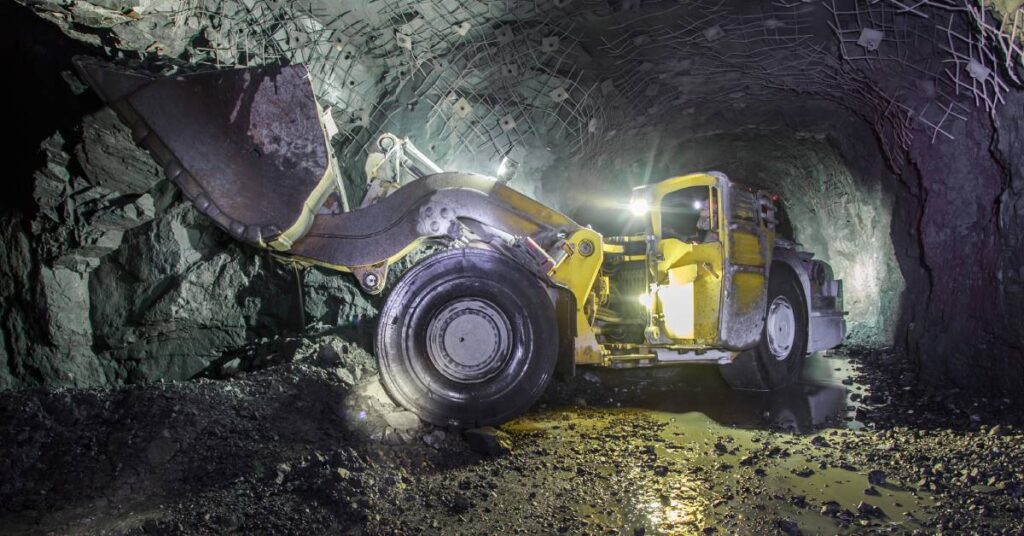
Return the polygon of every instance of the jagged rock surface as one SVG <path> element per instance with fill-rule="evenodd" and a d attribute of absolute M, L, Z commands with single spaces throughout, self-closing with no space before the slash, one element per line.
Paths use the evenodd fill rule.
<path fill-rule="evenodd" d="M 2 253 L 5 318 L 2 334 L 5 367 L 0 367 L 0 388 L 23 385 L 84 386 L 190 378 L 230 350 L 242 346 L 257 337 L 271 337 L 303 331 L 302 318 L 314 325 L 313 333 L 347 328 L 353 334 L 373 316 L 374 306 L 361 296 L 352 278 L 312 268 L 299 274 L 255 250 L 236 243 L 195 210 L 162 175 L 150 156 L 132 142 L 129 131 L 108 108 L 82 118 L 80 131 L 58 131 L 43 143 L 44 164 L 34 175 L 32 219 L 12 217 L 2 231 L 6 247 Z M 296 276 L 304 278 L 303 297 L 299 297 Z"/>

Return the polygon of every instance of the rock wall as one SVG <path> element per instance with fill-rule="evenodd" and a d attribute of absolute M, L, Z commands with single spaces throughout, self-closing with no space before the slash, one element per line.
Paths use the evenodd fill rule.
<path fill-rule="evenodd" d="M 906 346 L 918 362 L 923 378 L 932 383 L 953 385 L 972 390 L 1018 396 L 1024 391 L 1024 278 L 1022 267 L 1024 215 L 1024 129 L 1024 94 L 1014 91 L 992 121 L 980 113 L 970 121 L 958 124 L 957 144 L 938 145 L 919 139 L 911 149 L 911 168 L 903 174 L 908 181 L 917 182 L 915 194 L 922 206 L 914 223 L 924 254 L 920 261 L 921 273 L 914 297 L 919 303 L 909 305 Z"/>
<path fill-rule="evenodd" d="M 27 386 L 87 386 L 189 378 L 229 353 L 254 342 L 304 332 L 308 337 L 337 332 L 365 342 L 366 321 L 375 314 L 375 305 L 362 296 L 349 276 L 282 265 L 267 254 L 238 244 L 184 202 L 176 188 L 165 180 L 150 156 L 132 142 L 129 131 L 72 73 L 70 58 L 76 54 L 103 55 L 85 39 L 72 39 L 25 8 L 4 4 L 0 9 L 3 35 L 17 38 L 0 42 L 0 53 L 12 59 L 9 72 L 18 83 L 5 86 L 5 101 L 13 104 L 16 124 L 25 126 L 10 146 L 16 158 L 8 168 L 10 187 L 0 202 L 0 371 L 0 389 Z"/>
<path fill-rule="evenodd" d="M 358 323 L 374 314 L 375 308 L 359 293 L 350 277 L 314 269 L 293 269 L 256 250 L 238 244 L 182 200 L 176 188 L 162 179 L 151 158 L 131 142 L 130 134 L 108 108 L 81 119 L 80 139 L 65 139 L 76 132 L 57 132 L 43 143 L 47 163 L 34 175 L 35 214 L 31 219 L 8 216 L 3 260 L 5 317 L 3 336 L 6 367 L 0 368 L 1 387 L 22 385 L 75 386 L 190 378 L 227 351 L 261 337 L 358 329 Z"/>
<path fill-rule="evenodd" d="M 1001 349 L 996 349 L 996 356 L 1004 356 L 1008 367 L 1024 376 L 1024 363 L 1024 91 L 1019 91 L 1010 95 L 1006 106 L 1000 110 L 995 129 L 995 139 L 990 149 L 1004 173 L 999 192 L 992 206 L 996 218 L 999 254 L 996 266 L 996 282 L 1000 289 L 997 316 L 1000 321 L 993 329 L 1000 341 Z M 1023 391 L 1015 386 L 1016 393 Z"/>

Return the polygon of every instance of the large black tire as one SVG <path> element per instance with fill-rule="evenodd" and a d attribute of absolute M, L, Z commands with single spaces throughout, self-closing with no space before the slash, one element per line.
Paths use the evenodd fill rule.
<path fill-rule="evenodd" d="M 797 382 L 801 374 L 806 353 L 808 327 L 807 308 L 800 283 L 788 269 L 780 266 L 772 271 L 768 286 L 766 316 L 760 342 L 754 347 L 739 354 L 731 364 L 720 366 L 721 375 L 733 389 L 768 391 L 788 386 Z M 785 332 L 793 329 L 791 342 L 786 344 L 790 339 Z M 785 314 L 785 307 L 789 307 L 791 315 Z"/>
<path fill-rule="evenodd" d="M 534 274 L 502 254 L 485 249 L 464 248 L 445 251 L 427 258 L 408 271 L 393 289 L 382 310 L 375 344 L 383 385 L 394 400 L 426 421 L 440 426 L 471 427 L 499 424 L 522 414 L 539 398 L 550 381 L 556 367 L 559 335 L 554 308 L 545 289 Z"/>

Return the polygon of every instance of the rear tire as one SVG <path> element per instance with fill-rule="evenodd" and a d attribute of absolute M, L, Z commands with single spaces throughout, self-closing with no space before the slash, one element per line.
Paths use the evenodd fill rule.
<path fill-rule="evenodd" d="M 471 427 L 499 424 L 522 414 L 538 399 L 552 378 L 557 361 L 558 331 L 554 307 L 545 289 L 535 275 L 507 257 L 491 250 L 464 248 L 445 251 L 425 259 L 405 274 L 390 294 L 381 313 L 375 346 L 383 385 L 394 400 L 426 421 L 440 426 Z"/>
<path fill-rule="evenodd" d="M 769 281 L 766 314 L 760 342 L 754 347 L 739 354 L 731 364 L 720 366 L 721 375 L 733 389 L 768 391 L 788 386 L 798 382 L 806 353 L 808 324 L 806 303 L 798 280 L 787 269 L 774 270 Z"/>

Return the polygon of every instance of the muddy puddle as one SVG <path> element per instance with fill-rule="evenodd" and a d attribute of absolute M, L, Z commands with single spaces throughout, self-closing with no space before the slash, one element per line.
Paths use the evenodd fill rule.
<path fill-rule="evenodd" d="M 625 443 L 626 460 L 598 455 L 586 465 L 601 477 L 590 484 L 607 487 L 599 494 L 618 500 L 574 504 L 577 515 L 590 527 L 637 527 L 658 534 L 727 533 L 855 533 L 870 529 L 920 530 L 934 500 L 908 487 L 884 481 L 877 474 L 870 479 L 861 453 L 846 452 L 841 439 L 862 429 L 855 417 L 856 403 L 850 400 L 865 391 L 850 381 L 851 371 L 845 359 L 817 357 L 808 360 L 801 384 L 772 393 L 732 391 L 711 368 L 691 367 L 687 370 L 586 371 L 586 379 L 610 392 L 592 403 L 581 399 L 565 405 L 550 404 L 502 428 L 511 433 L 528 433 L 553 449 L 572 447 L 575 452 L 587 452 L 587 441 L 599 440 Z M 612 432 L 624 422 L 645 422 L 645 433 L 634 436 Z"/>

